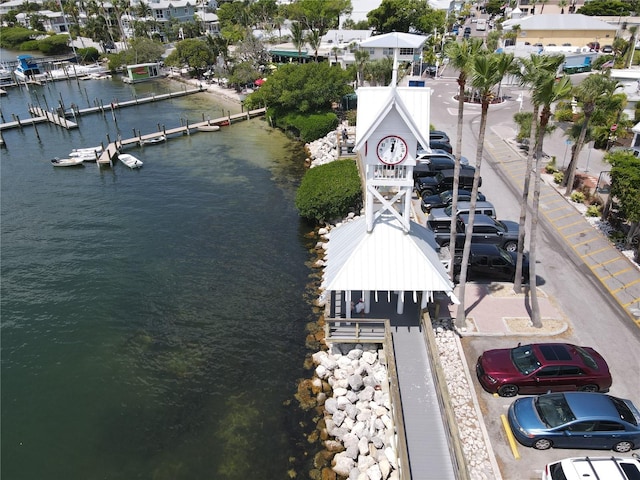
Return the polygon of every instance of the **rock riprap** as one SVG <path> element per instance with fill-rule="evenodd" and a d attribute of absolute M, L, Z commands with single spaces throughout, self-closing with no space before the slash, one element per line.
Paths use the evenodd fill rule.
<path fill-rule="evenodd" d="M 354 480 L 393 480 L 399 478 L 395 440 L 396 433 L 392 415 L 388 376 L 384 353 L 377 350 L 377 345 L 345 344 L 334 344 L 329 351 L 319 351 L 313 355 L 316 376 L 330 385 L 332 389 L 331 397 L 318 399 L 319 404 L 324 403 L 324 423 L 326 432 L 332 439 L 325 440 L 325 449 L 336 451 L 336 440 L 342 446 L 340 451 L 336 453 L 332 461 L 332 469 L 337 475 Z"/>

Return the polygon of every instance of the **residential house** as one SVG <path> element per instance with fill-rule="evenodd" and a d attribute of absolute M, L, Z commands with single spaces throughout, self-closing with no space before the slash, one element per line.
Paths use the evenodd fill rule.
<path fill-rule="evenodd" d="M 546 14 L 529 16 L 524 18 L 512 19 L 503 22 L 504 31 L 510 31 L 516 25 L 520 26 L 515 45 L 521 45 L 525 44 L 547 46 L 585 46 L 592 42 L 598 42 L 602 45 L 611 44 L 615 38 L 618 27 L 589 16 L 578 14 L 569 15 L 565 14 Z"/>

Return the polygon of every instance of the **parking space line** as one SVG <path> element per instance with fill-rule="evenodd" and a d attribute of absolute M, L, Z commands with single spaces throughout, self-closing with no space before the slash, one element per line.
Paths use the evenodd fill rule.
<path fill-rule="evenodd" d="M 639 297 L 628 303 L 623 305 L 624 308 L 626 308 L 630 306 L 635 303 L 640 303 L 640 297 Z"/>
<path fill-rule="evenodd" d="M 615 290 L 611 291 L 611 293 L 615 294 L 635 284 L 640 283 L 640 278 L 637 279 L 627 284 L 626 284 L 619 288 Z M 622 272 L 626 271 L 627 270 L 623 270 Z"/>
<path fill-rule="evenodd" d="M 587 229 L 577 232 L 564 236 L 562 236 L 566 239 L 567 239 L 571 237 L 586 233 L 592 231 L 592 229 Z"/>
<path fill-rule="evenodd" d="M 558 231 L 578 224 L 583 222 L 584 220 L 581 218 L 575 222 L 565 225 L 556 227 Z"/>
<path fill-rule="evenodd" d="M 549 213 L 553 213 L 553 212 L 565 209 L 566 206 L 564 204 L 563 206 L 555 208 L 551 210 L 547 210 L 543 212 L 548 215 Z M 556 219 L 551 219 L 552 221 Z M 574 213 L 573 211 L 572 213 Z"/>
<path fill-rule="evenodd" d="M 574 211 L 572 211 L 568 213 L 559 217 L 556 217 L 550 220 L 553 222 L 555 222 L 562 219 L 572 216 L 576 214 Z M 563 228 L 565 227 L 560 227 Z M 578 223 L 577 221 L 576 223 Z"/>
<path fill-rule="evenodd" d="M 595 240 L 595 238 L 593 237 L 590 238 L 582 242 L 575 244 L 574 244 L 571 246 L 575 249 L 574 250 L 578 247 L 586 244 L 591 242 Z"/>
<path fill-rule="evenodd" d="M 603 262 L 594 265 L 594 268 L 596 268 L 604 266 L 610 263 L 614 262 L 618 260 L 622 260 L 622 258 L 618 256 Z"/>
<path fill-rule="evenodd" d="M 514 457 L 516 460 L 520 459 L 520 455 L 518 450 L 516 441 L 511 430 L 506 417 L 503 413 L 501 416 L 501 420 L 509 443 Z"/>
<path fill-rule="evenodd" d="M 579 256 L 583 259 L 589 256 L 591 256 L 604 251 L 607 251 L 611 249 L 611 246 L 609 245 L 606 246 L 598 250 L 588 253 L 584 254 Z M 566 227 L 561 227 L 564 228 Z"/>

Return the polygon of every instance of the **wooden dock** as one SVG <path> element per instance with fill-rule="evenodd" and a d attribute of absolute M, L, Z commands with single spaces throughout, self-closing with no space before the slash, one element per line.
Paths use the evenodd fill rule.
<path fill-rule="evenodd" d="M 77 128 L 77 124 L 70 121 L 66 121 L 66 116 L 71 116 L 76 117 L 89 114 L 98 113 L 102 113 L 128 107 L 150 103 L 203 92 L 205 91 L 203 87 L 200 88 L 180 90 L 180 91 L 157 95 L 153 94 L 147 97 L 140 98 L 136 97 L 132 100 L 122 102 L 116 101 L 106 105 L 102 104 L 91 107 L 83 108 L 79 108 L 75 107 L 69 110 L 65 111 L 64 117 L 45 110 L 40 107 L 34 106 L 29 106 L 29 111 L 32 116 L 31 118 L 21 119 L 14 115 L 15 120 L 13 121 L 0 124 L 0 131 L 32 125 L 36 123 L 50 122 L 68 128 Z"/>
<path fill-rule="evenodd" d="M 68 121 L 66 118 L 45 110 L 39 107 L 33 106 L 29 107 L 30 114 L 35 118 L 42 117 L 51 123 L 61 126 L 67 129 L 73 129 L 79 127 L 76 123 Z"/>
<path fill-rule="evenodd" d="M 135 145 L 144 145 L 145 141 L 152 140 L 164 137 L 165 141 L 169 140 L 170 136 L 183 135 L 190 135 L 193 131 L 198 132 L 198 127 L 216 125 L 222 127 L 231 125 L 240 121 L 246 120 L 266 114 L 266 108 L 258 109 L 205 121 L 198 122 L 169 129 L 164 129 L 154 132 L 142 135 L 138 135 L 127 139 L 120 139 L 114 142 L 110 142 L 97 160 L 98 166 L 112 166 L 114 159 L 121 150 L 125 147 Z"/>

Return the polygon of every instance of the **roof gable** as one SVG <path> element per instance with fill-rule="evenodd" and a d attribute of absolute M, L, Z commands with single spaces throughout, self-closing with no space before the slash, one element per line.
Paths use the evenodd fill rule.
<path fill-rule="evenodd" d="M 415 87 L 362 87 L 357 89 L 358 102 L 356 143 L 355 150 L 360 150 L 365 143 L 391 113 L 394 108 L 421 145 L 429 145 L 429 115 L 430 89 Z"/>
<path fill-rule="evenodd" d="M 366 233 L 366 219 L 362 217 L 334 228 L 331 232 L 327 250 L 327 258 L 322 285 L 326 290 L 403 291 L 438 291 L 453 292 L 453 285 L 449 279 L 445 267 L 440 261 L 436 252 L 437 247 L 431 231 L 412 221 L 409 232 L 405 234 L 402 225 L 393 217 L 388 215 L 380 218 L 373 232 Z"/>
<path fill-rule="evenodd" d="M 394 32 L 375 36 L 373 36 L 359 43 L 361 47 L 372 48 L 412 48 L 414 49 L 421 48 L 424 43 L 428 38 L 427 36 L 398 32 Z"/>

